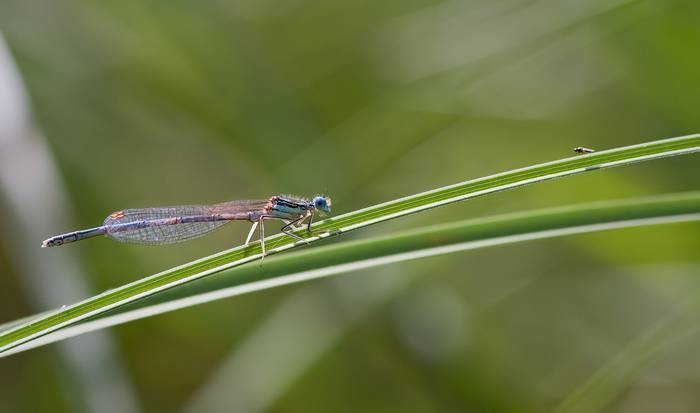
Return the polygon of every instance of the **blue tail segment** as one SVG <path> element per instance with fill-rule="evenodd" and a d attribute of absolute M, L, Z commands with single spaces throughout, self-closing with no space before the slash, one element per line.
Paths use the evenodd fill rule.
<path fill-rule="evenodd" d="M 60 235 L 54 236 L 42 242 L 42 248 L 59 246 L 68 243 L 74 242 L 83 239 L 97 236 L 106 234 L 106 227 L 103 226 L 84 230 L 82 230 L 68 233 Z"/>

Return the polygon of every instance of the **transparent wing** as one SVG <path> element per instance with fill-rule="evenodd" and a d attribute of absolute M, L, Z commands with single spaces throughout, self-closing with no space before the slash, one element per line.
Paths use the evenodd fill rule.
<path fill-rule="evenodd" d="M 154 245 L 174 243 L 188 240 L 203 236 L 227 224 L 230 220 L 206 220 L 216 214 L 234 214 L 262 209 L 268 201 L 233 201 L 214 205 L 195 205 L 155 208 L 131 209 L 116 212 L 107 217 L 103 224 L 109 237 L 121 242 Z M 193 218 L 199 222 L 178 222 L 171 219 L 184 217 Z"/>

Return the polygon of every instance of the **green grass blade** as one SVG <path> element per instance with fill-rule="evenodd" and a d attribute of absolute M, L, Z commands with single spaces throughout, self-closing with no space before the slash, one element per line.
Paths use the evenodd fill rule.
<path fill-rule="evenodd" d="M 157 295 L 121 307 L 10 350 L 5 354 L 10 354 L 101 328 L 243 293 L 306 280 L 402 261 L 466 250 L 573 234 L 636 226 L 700 220 L 700 191 L 630 200 L 602 202 L 462 221 L 416 229 L 382 237 L 336 244 L 279 256 L 266 261 L 264 269 L 257 266 L 241 266 L 229 269 L 217 275 L 177 287 Z"/>
<path fill-rule="evenodd" d="M 307 239 L 311 242 L 387 220 L 454 202 L 564 176 L 671 156 L 692 153 L 700 151 L 700 135 L 691 135 L 683 137 L 668 139 L 594 153 L 533 166 L 469 181 L 388 202 L 325 220 L 314 226 L 315 234 Z M 160 273 L 103 293 L 78 303 L 18 325 L 0 332 L 0 353 L 54 331 L 155 294 L 227 269 L 258 259 L 261 253 L 259 242 L 246 247 L 240 246 Z M 304 244 L 278 234 L 267 239 L 269 252 L 275 253 Z M 333 256 L 326 252 L 322 258 L 332 265 Z M 266 262 L 265 273 L 272 273 L 272 264 Z M 300 230 L 297 235 L 306 236 L 305 231 Z"/>

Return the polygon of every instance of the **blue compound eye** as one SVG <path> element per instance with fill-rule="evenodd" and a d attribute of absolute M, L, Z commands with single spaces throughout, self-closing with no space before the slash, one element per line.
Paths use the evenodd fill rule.
<path fill-rule="evenodd" d="M 328 212 L 330 211 L 330 199 L 324 196 L 316 196 L 313 201 L 315 206 L 319 211 Z"/>

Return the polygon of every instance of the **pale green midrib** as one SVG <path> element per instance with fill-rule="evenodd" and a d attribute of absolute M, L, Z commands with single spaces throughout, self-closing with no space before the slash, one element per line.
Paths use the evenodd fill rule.
<path fill-rule="evenodd" d="M 508 185 L 538 177 L 549 179 L 551 175 L 569 171 L 571 174 L 585 172 L 587 168 L 596 167 L 613 162 L 628 160 L 625 164 L 636 162 L 638 158 L 651 155 L 659 155 L 652 159 L 669 156 L 668 152 L 684 150 L 688 153 L 700 150 L 700 135 L 691 135 L 685 137 L 669 139 L 626 148 L 621 148 L 580 157 L 547 163 L 500 174 L 494 177 L 469 181 L 446 188 L 402 199 L 393 204 L 385 204 L 345 215 L 339 218 L 327 220 L 314 227 L 318 230 L 330 231 L 342 228 L 344 223 L 354 224 L 409 210 L 413 208 L 447 200 L 481 190 L 495 188 L 501 185 Z M 205 259 L 193 265 L 183 267 L 171 272 L 166 272 L 157 277 L 152 277 L 142 282 L 137 281 L 120 289 L 95 297 L 68 309 L 51 314 L 32 323 L 20 326 L 0 333 L 0 351 L 6 351 L 9 345 L 17 345 L 20 340 L 72 319 L 89 314 L 93 310 L 108 306 L 156 288 L 165 286 L 193 275 L 200 270 L 210 270 L 231 262 L 236 257 L 243 258 L 260 252 L 259 242 L 244 249 L 238 248 L 210 259 Z M 291 244 L 292 240 L 282 240 L 277 247 Z"/>

